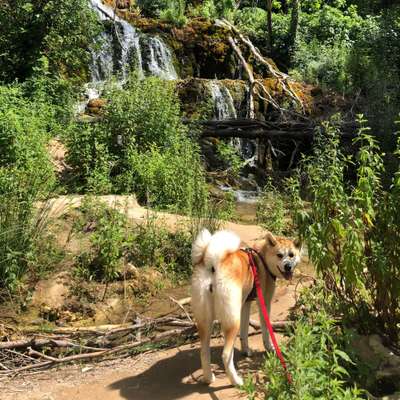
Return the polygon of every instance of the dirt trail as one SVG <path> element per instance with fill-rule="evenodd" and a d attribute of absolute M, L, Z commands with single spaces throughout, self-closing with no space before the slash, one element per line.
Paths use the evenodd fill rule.
<path fill-rule="evenodd" d="M 136 357 L 99 363 L 68 366 L 24 377 L 14 378 L 8 381 L 0 381 L 0 400 L 7 400 L 154 400 L 167 400 L 182 399 L 186 400 L 203 399 L 217 400 L 246 398 L 239 390 L 231 386 L 223 370 L 221 357 L 223 340 L 219 338 L 212 340 L 212 360 L 217 379 L 210 387 L 198 382 L 201 375 L 198 342 L 171 349 L 142 354 Z M 286 319 L 291 307 L 295 304 L 296 290 L 299 272 L 309 273 L 310 266 L 303 262 L 300 266 L 292 282 L 280 282 L 273 302 L 271 319 L 275 321 Z M 255 352 L 252 358 L 245 358 L 240 355 L 238 338 L 236 345 L 235 360 L 242 375 L 253 374 L 261 367 L 264 355 L 261 335 L 257 334 L 250 337 L 250 346 Z M 259 226 L 227 223 L 225 227 L 238 233 L 244 241 L 251 243 L 262 237 L 262 230 Z M 52 211 L 59 216 L 66 208 L 78 206 L 82 198 L 60 198 L 53 205 Z M 132 219 L 139 220 L 145 217 L 148 211 L 137 205 L 133 199 L 128 199 L 130 203 L 128 209 L 128 214 Z M 179 223 L 184 217 L 163 213 L 157 213 L 169 226 Z M 103 200 L 110 204 L 123 200 L 118 196 L 104 196 Z M 259 319 L 255 313 L 252 319 Z"/>
<path fill-rule="evenodd" d="M 145 354 L 132 358 L 78 366 L 67 366 L 57 370 L 53 370 L 0 383 L 1 400 L 113 400 L 172 400 L 176 399 L 191 400 L 217 400 L 245 398 L 242 392 L 230 385 L 222 368 L 221 356 L 223 341 L 218 337 L 212 341 L 212 360 L 217 379 L 214 384 L 209 387 L 197 381 L 201 377 L 199 353 L 199 342 L 183 345 L 176 348 Z M 235 359 L 239 370 L 243 375 L 256 373 L 258 367 L 262 364 L 263 356 L 263 349 L 261 336 L 257 334 L 250 337 L 250 346 L 255 352 L 252 358 L 245 358 L 240 355 L 238 338 L 236 345 Z M 272 310 L 272 320 L 285 320 L 290 309 L 295 303 L 295 281 L 289 284 L 284 284 L 278 287 Z M 258 319 L 255 313 L 251 318 Z M 278 334 L 278 341 L 283 339 Z"/>

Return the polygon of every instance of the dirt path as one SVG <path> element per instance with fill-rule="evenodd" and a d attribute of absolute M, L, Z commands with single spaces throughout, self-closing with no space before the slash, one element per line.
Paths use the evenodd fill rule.
<path fill-rule="evenodd" d="M 209 387 L 197 381 L 201 375 L 198 342 L 181 346 L 177 348 L 139 355 L 138 357 L 93 364 L 86 364 L 78 366 L 67 366 L 57 370 L 53 370 L 0 383 L 0 399 L 5 400 L 111 400 L 169 400 L 180 399 L 189 400 L 200 399 L 221 400 L 245 397 L 240 391 L 230 385 L 223 370 L 221 361 L 222 339 L 213 339 L 212 344 L 212 359 L 217 378 L 215 383 Z M 273 304 L 272 315 L 272 320 L 281 320 L 286 318 L 290 309 L 295 303 L 295 281 L 289 284 L 285 283 L 279 287 Z M 263 357 L 261 336 L 257 334 L 250 337 L 250 346 L 256 351 L 251 359 L 242 357 L 239 351 L 239 339 L 236 344 L 236 361 L 239 369 L 243 375 L 256 373 L 257 368 L 262 364 Z M 257 319 L 255 314 L 252 318 Z"/>
<path fill-rule="evenodd" d="M 199 342 L 184 345 L 171 349 L 142 354 L 136 357 L 98 363 L 68 366 L 6 381 L 0 381 L 0 400 L 7 400 L 163 400 L 185 399 L 183 400 L 204 399 L 217 400 L 246 398 L 239 390 L 231 386 L 223 370 L 221 357 L 223 340 L 219 338 L 212 341 L 212 360 L 217 379 L 213 385 L 207 386 L 199 382 L 200 373 Z M 310 273 L 310 266 L 304 262 L 298 267 L 297 276 L 292 282 L 280 282 L 272 306 L 272 321 L 285 320 L 291 308 L 295 304 L 296 286 L 299 280 L 298 273 Z M 242 375 L 255 374 L 262 364 L 264 356 L 261 336 L 256 334 L 250 337 L 250 345 L 255 353 L 251 359 L 242 357 L 239 351 L 239 340 L 237 340 L 235 361 Z M 117 196 L 102 196 L 102 200 L 115 207 L 122 199 L 129 217 L 138 221 L 146 217 L 148 211 L 137 204 L 134 199 Z M 262 238 L 263 232 L 259 226 L 227 223 L 225 227 L 238 233 L 243 240 L 250 243 Z M 58 217 L 71 207 L 78 207 L 83 197 L 62 197 L 54 201 L 52 208 L 53 216 Z M 172 228 L 186 218 L 165 213 L 156 214 Z M 252 318 L 259 319 L 255 313 Z"/>

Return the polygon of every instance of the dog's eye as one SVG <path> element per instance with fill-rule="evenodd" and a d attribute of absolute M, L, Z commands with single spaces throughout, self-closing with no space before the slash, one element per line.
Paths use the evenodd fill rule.
<path fill-rule="evenodd" d="M 283 254 L 279 253 L 277 255 L 278 258 L 282 259 L 283 258 Z"/>
<path fill-rule="evenodd" d="M 289 256 L 290 258 L 294 257 L 294 253 L 293 252 L 289 252 Z"/>

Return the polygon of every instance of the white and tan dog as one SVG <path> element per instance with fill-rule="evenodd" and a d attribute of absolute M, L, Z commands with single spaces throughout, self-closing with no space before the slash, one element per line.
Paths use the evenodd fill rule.
<path fill-rule="evenodd" d="M 228 231 L 218 231 L 213 235 L 207 230 L 202 230 L 192 245 L 192 261 L 194 268 L 192 280 L 192 307 L 201 342 L 201 361 L 203 372 L 203 381 L 208 384 L 213 382 L 215 378 L 210 366 L 210 340 L 212 331 L 213 321 L 219 320 L 225 341 L 222 357 L 225 369 L 230 381 L 233 385 L 243 385 L 243 380 L 236 372 L 233 359 L 235 339 L 240 329 L 241 346 L 244 353 L 249 355 L 248 334 L 251 301 L 247 301 L 253 288 L 254 281 L 247 253 L 241 249 L 241 239 L 235 234 Z M 256 248 L 258 253 L 254 256 L 264 297 L 267 305 L 268 313 L 270 313 L 271 302 L 275 289 L 275 282 L 276 278 L 292 279 L 294 269 L 300 260 L 301 247 L 299 241 L 293 241 L 267 233 L 264 239 Z M 273 349 L 260 311 L 260 318 L 264 345 L 267 351 Z"/>

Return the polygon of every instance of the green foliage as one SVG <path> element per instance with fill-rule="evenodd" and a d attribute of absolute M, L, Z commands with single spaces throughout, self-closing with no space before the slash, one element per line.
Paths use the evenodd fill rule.
<path fill-rule="evenodd" d="M 82 215 L 75 225 L 75 231 L 79 233 L 82 238 L 90 229 L 89 244 L 89 249 L 81 253 L 76 259 L 76 274 L 86 279 L 110 282 L 122 277 L 123 264 L 130 261 L 136 268 L 155 268 L 171 281 L 182 282 L 190 276 L 190 256 L 192 236 L 186 227 L 182 226 L 174 232 L 169 230 L 162 220 L 149 213 L 142 223 L 130 223 L 124 211 L 124 203 L 120 204 L 113 209 L 102 203 L 89 198 L 83 202 L 81 209 Z"/>
<path fill-rule="evenodd" d="M 188 138 L 187 128 L 182 124 L 179 103 L 172 83 L 153 78 L 149 78 L 142 81 L 131 79 L 125 89 L 112 88 L 107 95 L 109 101 L 102 120 L 93 127 L 78 126 L 66 138 L 68 150 L 68 161 L 75 169 L 84 190 L 100 193 L 106 193 L 112 190 L 119 193 L 135 193 L 140 201 L 149 205 L 182 211 L 190 214 L 205 206 L 207 199 L 205 179 L 200 159 L 198 146 Z"/>
<path fill-rule="evenodd" d="M 137 4 L 144 15 L 150 17 L 157 17 L 159 16 L 161 11 L 165 10 L 168 6 L 169 0 L 137 0 Z"/>
<path fill-rule="evenodd" d="M 187 23 L 187 19 L 185 15 L 186 5 L 186 0 L 168 0 L 168 7 L 160 12 L 160 18 L 165 21 L 170 22 L 174 24 L 179 27 L 183 26 Z"/>
<path fill-rule="evenodd" d="M 223 17 L 233 21 L 236 9 L 234 0 L 206 0 L 193 7 L 189 7 L 188 14 L 193 17 L 203 17 L 209 19 L 214 19 Z"/>
<path fill-rule="evenodd" d="M 11 87 L 0 87 L 0 255 L 0 284 L 12 290 L 16 287 L 31 263 L 35 260 L 38 241 L 46 225 L 46 211 L 35 206 L 35 202 L 45 199 L 54 187 L 55 179 L 52 165 L 49 159 L 46 148 L 49 137 L 49 132 L 54 127 L 52 110 L 45 104 L 32 102 L 23 97 L 22 90 L 16 86 Z"/>
<path fill-rule="evenodd" d="M 246 7 L 237 11 L 235 15 L 235 22 L 238 27 L 245 33 L 251 36 L 259 38 L 266 35 L 266 30 L 267 12 L 261 8 L 255 7 Z"/>
<path fill-rule="evenodd" d="M 349 55 L 349 49 L 340 45 L 324 45 L 317 41 L 313 41 L 307 44 L 303 42 L 298 43 L 293 59 L 297 69 L 291 71 L 291 75 L 307 82 L 319 85 L 324 88 L 333 88 L 343 93 L 349 90 L 351 77 L 346 71 L 346 67 Z"/>
<path fill-rule="evenodd" d="M 314 155 L 303 163 L 303 171 L 308 178 L 308 190 L 312 198 L 311 208 L 307 210 L 299 195 L 299 182 L 294 194 L 296 207 L 295 217 L 301 235 L 304 239 L 308 248 L 309 255 L 319 273 L 324 277 L 328 289 L 332 291 L 346 308 L 348 317 L 357 319 L 366 325 L 372 320 L 378 325 L 380 330 L 385 331 L 394 339 L 399 337 L 400 308 L 397 300 L 400 294 L 400 279 L 397 259 L 400 252 L 400 243 L 397 226 L 398 222 L 398 212 L 394 204 L 399 204 L 399 163 L 397 159 L 397 172 L 392 178 L 392 184 L 387 190 L 383 190 L 382 179 L 385 170 L 380 149 L 376 141 L 369 133 L 364 120 L 360 119 L 360 129 L 353 144 L 359 148 L 355 159 L 343 155 L 339 146 L 339 134 L 336 129 L 329 125 L 325 125 L 325 134 L 319 136 Z M 354 186 L 349 186 L 345 178 L 346 172 L 356 170 L 356 178 Z"/>
<path fill-rule="evenodd" d="M 238 150 L 232 144 L 223 141 L 219 141 L 216 147 L 217 153 L 222 162 L 227 165 L 227 171 L 230 176 L 234 178 L 238 178 L 241 170 L 244 166 L 244 162 L 241 157 Z"/>
<path fill-rule="evenodd" d="M 126 217 L 122 213 L 115 209 L 110 208 L 98 202 L 98 203 L 89 200 L 83 203 L 82 208 L 84 216 L 79 222 L 78 229 L 89 225 L 95 225 L 94 231 L 90 237 L 90 250 L 82 253 L 78 256 L 77 263 L 77 273 L 87 279 L 92 280 L 100 280 L 106 282 L 114 281 L 120 274 L 122 265 L 122 259 L 131 243 Z"/>
<path fill-rule="evenodd" d="M 133 231 L 133 243 L 129 257 L 137 267 L 151 267 L 155 268 L 161 272 L 171 280 L 177 283 L 181 283 L 187 280 L 191 274 L 191 249 L 192 237 L 188 231 L 183 227 L 173 232 L 167 229 L 165 225 L 162 221 L 158 221 L 150 214 L 146 219 L 145 223 L 136 225 Z"/>
<path fill-rule="evenodd" d="M 190 7 L 188 11 L 189 15 L 192 17 L 201 17 L 209 19 L 214 19 L 218 17 L 218 15 L 214 0 L 206 0 L 201 2 L 201 3 L 194 7 Z"/>
<path fill-rule="evenodd" d="M 290 234 L 292 229 L 289 217 L 289 210 L 287 206 L 288 201 L 287 197 L 275 188 L 275 187 L 270 180 L 265 186 L 257 204 L 257 212 L 256 210 L 257 223 L 266 229 L 276 234 Z"/>
<path fill-rule="evenodd" d="M 352 365 L 352 360 L 343 349 L 347 343 L 348 339 L 336 326 L 326 313 L 321 311 L 307 318 L 296 321 L 293 334 L 287 345 L 282 346 L 293 381 L 293 385 L 288 385 L 286 378 L 278 359 L 274 353 L 269 353 L 265 362 L 264 370 L 268 380 L 263 391 L 265 392 L 265 399 L 289 400 L 322 399 L 350 400 L 361 399 L 362 391 L 351 387 L 345 382 L 349 375 L 347 368 Z"/>
<path fill-rule="evenodd" d="M 32 75 L 41 57 L 46 57 L 49 63 L 49 69 L 52 74 L 80 77 L 85 70 L 90 58 L 90 48 L 99 30 L 100 26 L 94 13 L 86 0 L 46 0 L 42 1 L 36 0 L 17 0 L 13 1 L 3 1 L 0 10 L 0 80 L 11 82 L 18 79 L 23 81 Z"/>

